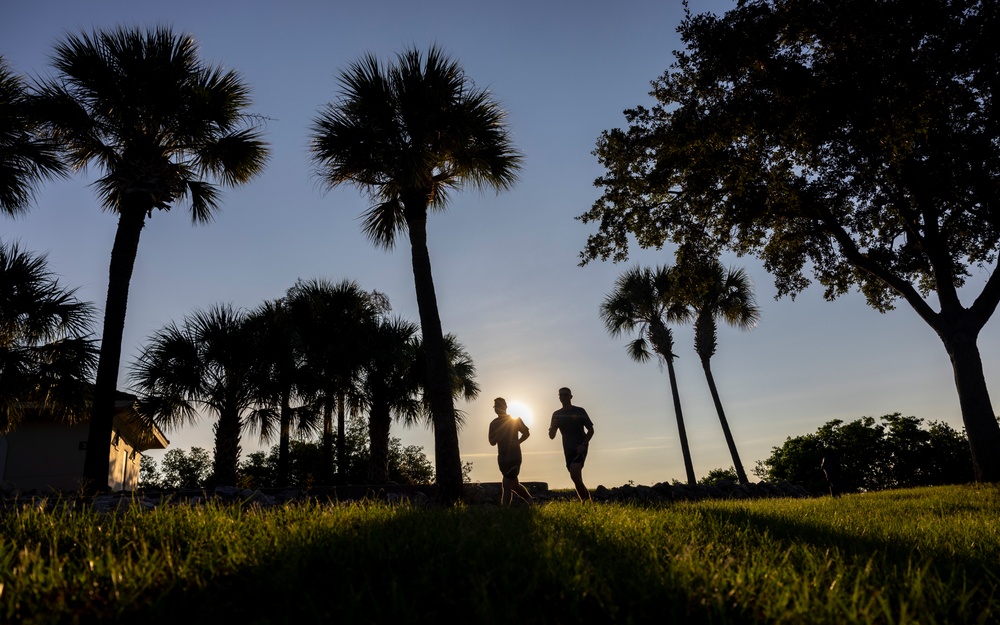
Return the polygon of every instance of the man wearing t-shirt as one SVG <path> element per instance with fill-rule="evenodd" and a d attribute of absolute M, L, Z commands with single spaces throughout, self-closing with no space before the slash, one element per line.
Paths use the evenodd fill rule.
<path fill-rule="evenodd" d="M 582 470 L 588 453 L 589 443 L 594 433 L 593 423 L 586 411 L 582 407 L 571 405 L 572 394 L 569 388 L 563 387 L 558 392 L 562 407 L 554 412 L 550 423 L 549 434 L 550 439 L 554 439 L 557 431 L 561 432 L 566 465 L 577 492 L 579 499 L 584 502 L 591 501 L 591 496 L 582 479 Z"/>
<path fill-rule="evenodd" d="M 529 437 L 529 430 L 522 420 L 507 413 L 507 405 L 504 398 L 498 396 L 494 403 L 494 410 L 497 416 L 490 424 L 488 434 L 490 444 L 498 447 L 498 463 L 502 476 L 502 491 L 501 504 L 506 505 L 512 504 L 514 492 L 527 503 L 533 503 L 533 498 L 519 481 L 518 477 L 522 462 L 521 443 Z"/>

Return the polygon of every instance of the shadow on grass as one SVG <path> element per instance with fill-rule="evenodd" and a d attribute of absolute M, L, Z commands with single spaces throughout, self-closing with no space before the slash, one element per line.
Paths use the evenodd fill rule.
<path fill-rule="evenodd" d="M 201 581 L 198 587 L 176 586 L 141 608 L 125 612 L 120 621 L 181 624 L 228 622 L 257 623 L 430 623 L 523 624 L 690 623 L 755 622 L 745 614 L 726 614 L 705 609 L 701 599 L 674 585 L 658 566 L 652 566 L 649 549 L 584 526 L 553 527 L 549 518 L 537 509 L 481 506 L 441 510 L 401 509 L 383 518 L 301 535 L 292 534 L 263 561 L 236 572 Z"/>

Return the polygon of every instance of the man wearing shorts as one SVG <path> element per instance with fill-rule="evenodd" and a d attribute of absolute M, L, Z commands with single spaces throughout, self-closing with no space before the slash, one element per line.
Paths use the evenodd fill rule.
<path fill-rule="evenodd" d="M 533 498 L 519 481 L 518 477 L 522 462 L 521 443 L 529 437 L 530 433 L 528 428 L 520 418 L 514 417 L 506 412 L 507 406 L 505 398 L 497 397 L 494 403 L 494 410 L 497 416 L 489 425 L 489 443 L 498 448 L 498 463 L 502 476 L 502 496 L 501 501 L 503 505 L 511 505 L 513 498 L 513 494 L 517 493 L 521 499 L 528 503 L 533 503 Z"/>
<path fill-rule="evenodd" d="M 554 412 L 551 419 L 549 431 L 549 439 L 554 439 L 557 431 L 561 432 L 566 465 L 580 500 L 586 502 L 591 500 L 591 496 L 582 479 L 582 471 L 589 448 L 589 442 L 593 436 L 594 432 L 593 424 L 585 409 L 571 404 L 572 395 L 569 388 L 563 387 L 558 393 L 562 407 Z"/>

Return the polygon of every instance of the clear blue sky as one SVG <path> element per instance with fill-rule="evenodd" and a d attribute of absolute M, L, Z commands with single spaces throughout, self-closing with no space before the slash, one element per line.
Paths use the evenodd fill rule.
<path fill-rule="evenodd" d="M 431 259 L 444 330 L 456 334 L 474 359 L 482 392 L 478 401 L 458 404 L 469 416 L 459 440 L 463 460 L 473 462 L 472 481 L 497 481 L 500 475 L 486 434 L 494 396 L 523 403 L 533 411 L 521 479 L 571 488 L 558 443 L 545 435 L 559 386 L 569 386 L 595 422 L 596 433 L 583 477 L 590 488 L 685 479 L 666 372 L 653 363 L 637 364 L 627 357 L 624 338 L 609 337 L 597 312 L 617 276 L 633 263 L 651 265 L 672 261 L 671 251 L 635 251 L 628 264 L 577 264 L 591 227 L 576 220 L 600 196 L 592 181 L 603 172 L 591 152 L 601 131 L 624 124 L 623 110 L 649 101 L 649 83 L 666 69 L 679 42 L 675 30 L 683 14 L 680 0 L 510 2 L 372 0 L 368 2 L 176 0 L 169 2 L 35 0 L 0 4 L 0 54 L 22 75 L 46 75 L 51 47 L 65 33 L 119 26 L 168 24 L 197 38 L 203 60 L 238 70 L 253 90 L 253 111 L 270 118 L 265 131 L 274 154 L 263 176 L 243 188 L 226 192 L 214 224 L 193 227 L 184 207 L 154 214 L 143 233 L 132 283 L 123 349 L 123 371 L 150 334 L 196 310 L 221 302 L 249 308 L 281 295 L 299 278 L 351 279 L 389 295 L 395 313 L 418 320 L 407 240 L 390 253 L 374 248 L 362 235 L 358 219 L 368 203 L 354 187 L 324 193 L 313 176 L 307 153 L 307 129 L 321 107 L 336 97 L 338 71 L 367 51 L 387 60 L 405 47 L 437 44 L 459 60 L 476 84 L 489 88 L 507 109 L 514 140 L 527 157 L 519 184 L 505 194 L 455 193 L 447 212 L 432 214 L 428 224 Z M 750 333 L 722 327 L 713 370 L 747 473 L 789 436 L 811 433 L 828 421 L 897 412 L 962 427 L 950 364 L 941 342 L 908 306 L 881 316 L 855 294 L 829 304 L 814 286 L 794 300 L 774 300 L 774 284 L 755 259 L 727 257 L 725 262 L 746 267 L 754 278 L 763 321 Z M 30 212 L 19 219 L 4 218 L 0 237 L 45 255 L 63 283 L 103 310 L 115 218 L 101 209 L 90 184 L 93 171 L 42 187 Z M 678 379 L 696 475 L 732 465 L 692 342 L 690 327 L 675 328 Z M 172 447 L 212 449 L 211 418 L 199 426 L 166 431 Z M 994 320 L 979 339 L 990 389 L 997 402 L 996 361 L 1000 339 Z M 434 456 L 431 431 L 395 425 L 392 434 Z M 691 0 L 695 11 L 723 12 L 734 4 L 723 0 Z M 972 277 L 969 288 L 979 290 L 986 276 Z M 258 449 L 256 440 L 244 440 L 244 453 Z"/>

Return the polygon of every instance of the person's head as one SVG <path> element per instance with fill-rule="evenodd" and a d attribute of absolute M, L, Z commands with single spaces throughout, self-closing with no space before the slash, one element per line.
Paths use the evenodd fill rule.
<path fill-rule="evenodd" d="M 504 398 L 499 397 L 494 400 L 494 411 L 498 414 L 506 414 L 507 404 Z"/>
<path fill-rule="evenodd" d="M 571 390 L 567 387 L 561 387 L 558 392 L 559 399 L 564 402 L 568 402 L 572 397 Z"/>

